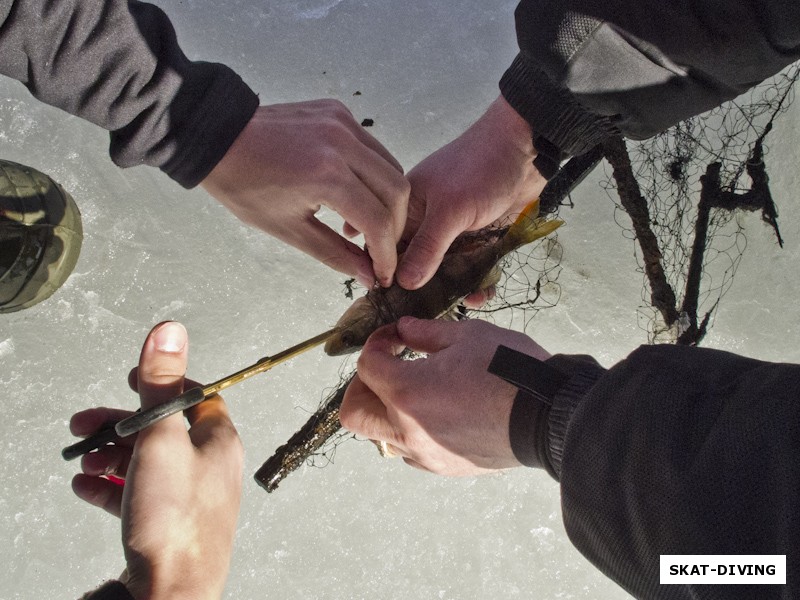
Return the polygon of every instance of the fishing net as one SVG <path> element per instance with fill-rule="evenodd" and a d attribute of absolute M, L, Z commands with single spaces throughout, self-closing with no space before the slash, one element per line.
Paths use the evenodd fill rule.
<path fill-rule="evenodd" d="M 557 280 L 560 269 L 561 247 L 554 236 L 538 241 L 522 250 L 509 254 L 502 262 L 503 275 L 497 286 L 494 298 L 481 308 L 471 310 L 461 307 L 461 315 L 487 319 L 507 327 L 524 328 L 541 310 L 555 306 L 561 293 Z M 353 359 L 346 359 L 340 371 L 340 380 L 336 386 L 325 390 L 319 407 L 299 430 L 268 459 L 254 476 L 258 484 L 268 492 L 273 492 L 286 476 L 304 464 L 319 467 L 327 466 L 334 461 L 338 445 L 355 436 L 341 429 L 338 419 L 338 411 L 349 383 L 355 373 Z M 348 299 L 363 293 L 351 279 L 344 284 L 344 292 Z M 420 356 L 406 349 L 400 357 L 411 361 Z"/>
<path fill-rule="evenodd" d="M 767 176 L 768 136 L 793 100 L 800 67 L 795 65 L 741 97 L 710 112 L 683 122 L 662 134 L 642 142 L 628 143 L 616 138 L 604 145 L 603 152 L 613 171 L 603 185 L 617 205 L 616 219 L 628 239 L 635 240 L 639 271 L 645 276 L 638 321 L 651 342 L 699 343 L 712 323 L 721 299 L 728 291 L 747 245 L 744 212 L 759 212 L 763 221 L 771 228 L 778 243 L 783 245 Z"/>
<path fill-rule="evenodd" d="M 557 233 L 538 241 L 507 256 L 501 263 L 503 274 L 495 289 L 494 296 L 483 307 L 464 310 L 465 317 L 478 318 L 490 321 L 500 326 L 521 331 L 526 331 L 531 321 L 543 310 L 555 307 L 558 303 L 561 295 L 561 287 L 558 281 L 561 270 L 561 261 L 563 249 L 557 238 Z"/>
<path fill-rule="evenodd" d="M 793 100 L 800 67 L 794 66 L 733 102 L 683 123 L 647 141 L 631 143 L 616 137 L 583 156 L 571 160 L 548 185 L 541 198 L 541 214 L 555 213 L 601 158 L 605 158 L 611 171 L 601 184 L 615 203 L 615 218 L 627 239 L 635 241 L 638 270 L 643 276 L 642 303 L 638 311 L 639 322 L 651 342 L 699 343 L 710 327 L 721 299 L 728 291 L 747 245 L 743 213 L 758 212 L 782 245 L 766 169 L 767 137 Z M 557 306 L 562 291 L 557 279 L 561 271 L 562 248 L 555 236 L 550 236 L 507 256 L 502 263 L 503 274 L 492 300 L 479 309 L 461 311 L 465 316 L 488 319 L 502 326 L 524 331 L 540 311 Z M 343 368 L 340 383 L 326 392 L 319 409 L 285 445 L 280 447 L 255 476 L 258 483 L 271 493 L 284 477 L 303 464 L 322 466 L 332 462 L 338 444 L 353 436 L 340 430 L 338 408 L 354 371 L 351 361 Z M 345 282 L 345 294 L 353 298 L 353 281 Z"/>

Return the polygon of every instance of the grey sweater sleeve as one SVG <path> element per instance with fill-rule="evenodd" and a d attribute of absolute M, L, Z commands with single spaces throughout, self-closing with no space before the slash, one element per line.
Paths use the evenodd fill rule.
<path fill-rule="evenodd" d="M 611 134 L 619 132 L 633 139 L 642 139 L 733 98 L 800 58 L 800 4 L 791 0 L 700 0 L 689 2 L 666 2 L 659 0 L 522 0 L 516 10 L 517 35 L 520 53 L 499 83 L 505 99 L 527 120 L 536 133 L 567 154 L 581 154 Z"/>
<path fill-rule="evenodd" d="M 563 516 L 567 532 L 576 547 L 601 570 L 637 598 L 702 599 L 794 598 L 800 588 L 800 513 L 800 365 L 768 363 L 709 349 L 667 345 L 642 347 L 607 372 L 588 357 L 556 355 L 547 362 L 571 376 L 569 382 L 554 399 L 548 418 L 548 454 L 542 457 L 561 484 Z M 787 586 L 703 585 L 659 585 L 659 562 L 661 554 L 775 554 L 787 556 Z"/>
<path fill-rule="evenodd" d="M 0 0 L 0 73 L 21 81 L 39 100 L 92 122 L 111 132 L 110 153 L 115 163 L 123 167 L 145 164 L 158 167 L 186 188 L 198 184 L 219 161 L 247 123 L 258 106 L 258 97 L 230 68 L 220 64 L 190 61 L 181 50 L 168 17 L 156 6 L 132 0 Z"/>

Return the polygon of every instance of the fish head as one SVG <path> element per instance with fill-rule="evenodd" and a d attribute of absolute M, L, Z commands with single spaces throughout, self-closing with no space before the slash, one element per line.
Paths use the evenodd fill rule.
<path fill-rule="evenodd" d="M 356 337 L 352 331 L 348 329 L 343 329 L 327 340 L 324 346 L 324 352 L 330 356 L 342 356 L 354 352 L 364 345 L 356 343 Z"/>
<path fill-rule="evenodd" d="M 369 336 L 376 327 L 376 318 L 374 306 L 366 296 L 360 298 L 347 309 L 336 324 L 337 332 L 326 341 L 324 348 L 325 353 L 330 356 L 339 356 L 355 352 L 363 346 Z"/>

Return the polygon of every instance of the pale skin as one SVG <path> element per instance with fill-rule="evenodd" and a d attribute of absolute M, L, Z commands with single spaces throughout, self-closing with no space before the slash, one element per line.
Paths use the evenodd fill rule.
<path fill-rule="evenodd" d="M 348 388 L 340 410 L 340 421 L 345 428 L 363 437 L 387 443 L 391 452 L 401 456 L 410 465 L 439 475 L 454 476 L 472 476 L 520 466 L 511 449 L 509 437 L 509 421 L 511 408 L 518 389 L 486 370 L 500 343 L 543 361 L 551 355 L 524 334 L 501 328 L 483 321 L 444 322 L 420 320 L 405 316 L 395 324 L 382 327 L 369 338 L 359 358 L 357 374 Z M 397 357 L 404 347 L 428 354 L 425 358 L 409 361 Z"/>
<path fill-rule="evenodd" d="M 219 599 L 222 595 L 228 571 L 241 495 L 243 455 L 242 445 L 222 398 L 214 397 L 186 412 L 191 428 L 186 428 L 182 415 L 174 415 L 115 445 L 109 445 L 82 458 L 82 472 L 73 478 L 73 489 L 80 498 L 121 518 L 122 538 L 126 567 L 120 579 L 136 600 Z M 182 325 L 171 321 L 156 326 L 145 341 L 138 368 L 131 372 L 130 383 L 139 392 L 142 408 L 147 408 L 177 395 L 187 385 L 197 385 L 184 379 L 188 355 L 188 338 Z M 130 411 L 97 407 L 73 415 L 69 426 L 74 435 L 84 436 L 94 433 L 104 422 L 130 416 Z M 124 487 L 109 480 L 107 475 L 125 479 Z"/>
<path fill-rule="evenodd" d="M 499 343 L 545 361 L 551 355 L 525 335 L 479 321 L 456 323 L 405 318 L 374 333 L 363 348 L 358 363 L 358 372 L 347 391 L 339 414 L 343 426 L 361 436 L 388 443 L 390 451 L 403 457 L 409 465 L 441 475 L 469 476 L 520 466 L 510 447 L 508 418 L 518 389 L 486 371 Z M 412 188 L 404 240 L 409 240 L 395 277 L 400 285 L 412 290 L 426 283 L 435 272 L 453 239 L 465 231 L 476 230 L 518 213 L 542 192 L 546 182 L 532 163 L 536 156 L 530 126 L 500 96 L 480 119 L 457 139 L 428 157 L 409 173 Z M 405 361 L 396 357 L 406 347 L 429 355 L 423 360 Z M 469 305 L 479 305 L 493 293 L 485 289 L 468 297 Z"/>
<path fill-rule="evenodd" d="M 305 202 L 296 198 L 292 202 L 274 203 L 278 217 L 269 218 L 269 207 L 260 200 L 262 190 L 256 185 L 252 194 L 234 193 L 230 208 L 245 221 L 265 223 L 259 226 L 344 272 L 352 271 L 353 257 L 363 260 L 356 266 L 361 282 L 369 278 L 367 268 L 370 258 L 382 286 L 390 282 L 394 274 L 399 285 L 416 290 L 432 277 L 451 243 L 462 232 L 476 230 L 518 213 L 539 195 L 547 182 L 532 164 L 536 156 L 530 125 L 500 96 L 479 120 L 454 141 L 430 155 L 407 175 L 411 186 L 407 220 L 399 221 L 400 210 L 372 213 L 398 215 L 398 221 L 404 223 L 401 246 L 406 250 L 398 266 L 392 262 L 394 248 L 388 241 L 388 233 L 371 238 L 366 233 L 370 226 L 347 215 L 358 211 L 357 205 L 330 203 L 347 221 L 344 234 L 365 233 L 369 254 L 344 241 L 313 218 L 321 202 Z M 515 390 L 484 371 L 493 351 L 478 346 L 478 339 L 450 333 L 446 343 L 438 337 L 437 324 L 429 330 L 402 322 L 393 330 L 393 338 L 386 331 L 374 334 L 360 356 L 359 375 L 350 386 L 342 408 L 342 425 L 371 439 L 385 440 L 397 449 L 410 464 L 442 474 L 469 474 L 518 465 L 508 445 L 508 417 Z M 461 382 L 479 377 L 474 383 L 495 391 L 499 408 L 488 433 L 485 420 L 469 424 L 463 402 L 470 393 L 453 393 L 453 385 L 437 390 L 436 381 Z M 233 167 L 225 165 L 229 158 L 227 155 L 216 171 L 230 172 L 230 177 L 221 177 L 238 187 L 239 175 L 257 171 L 247 155 L 261 137 L 268 137 L 273 121 L 264 109 L 264 125 L 257 124 L 252 134 L 248 127 L 229 153 Z M 414 411 L 419 406 L 406 400 L 420 395 L 413 390 L 424 390 L 438 408 L 423 415 L 425 430 L 404 410 Z M 457 366 L 477 362 L 465 377 L 435 377 L 427 371 L 448 360 Z M 434 353 L 424 363 L 412 364 L 395 359 L 393 352 L 406 345 L 417 350 Z M 486 447 L 460 447 L 460 441 L 442 439 L 461 429 Z M 309 118 L 318 107 L 309 105 L 309 114 L 295 113 L 294 105 L 286 105 L 287 123 L 299 123 Z M 303 150 L 297 156 L 286 155 L 286 176 L 297 178 Z M 530 353 L 545 352 L 528 338 L 511 340 L 528 348 Z M 491 295 L 491 289 L 471 295 L 468 303 L 478 305 Z M 305 248 L 301 245 L 313 239 L 327 239 L 316 255 L 313 245 Z M 520 335 L 502 330 L 492 330 L 493 340 Z M 332 149 L 338 140 L 350 138 L 352 131 L 340 138 L 341 130 L 330 138 Z M 372 149 L 385 160 L 394 161 L 381 147 Z M 339 254 L 327 254 L 329 247 L 347 250 Z M 220 198 L 214 184 L 203 184 Z M 402 173 L 400 166 L 395 164 L 395 173 Z M 366 182 L 381 180 L 361 177 Z M 330 187 L 318 190 L 327 194 Z"/>
<path fill-rule="evenodd" d="M 382 144 L 361 127 L 342 103 L 330 99 L 260 107 L 226 154 L 201 185 L 241 220 L 303 251 L 337 271 L 356 277 L 362 285 L 390 286 L 394 279 L 405 289 L 418 289 L 432 277 L 453 240 L 463 232 L 477 230 L 518 212 L 539 195 L 546 182 L 531 163 L 536 156 L 529 124 L 500 96 L 483 116 L 458 138 L 426 158 L 405 177 L 401 165 Z M 318 220 L 315 215 L 324 205 L 344 218 L 343 236 Z M 363 233 L 364 249 L 347 239 Z M 405 252 L 398 266 L 397 243 Z"/>
<path fill-rule="evenodd" d="M 359 357 L 357 374 L 347 391 L 340 410 L 341 424 L 355 434 L 388 444 L 388 451 L 399 455 L 412 466 L 441 475 L 469 476 L 520 466 L 510 447 L 508 419 L 518 389 L 486 371 L 498 345 L 502 344 L 544 361 L 551 355 L 525 335 L 479 321 L 456 323 L 405 318 L 376 332 L 368 340 Z M 533 146 L 531 127 L 502 97 L 498 98 L 478 121 L 454 141 L 429 156 L 408 174 L 412 188 L 403 240 L 408 243 L 396 273 L 397 283 L 408 289 L 419 288 L 433 276 L 450 244 L 461 233 L 483 228 L 520 211 L 541 193 L 547 181 L 532 164 L 537 155 Z M 396 357 L 405 347 L 427 354 L 427 358 L 407 362 Z M 470 305 L 480 304 L 492 291 L 484 291 L 469 296 Z"/>
<path fill-rule="evenodd" d="M 397 263 L 396 246 L 404 229 L 410 186 L 401 166 L 386 148 L 365 130 L 342 103 L 334 100 L 316 100 L 260 107 L 223 158 L 200 184 L 240 219 L 303 251 L 337 271 L 356 277 L 363 285 L 391 285 Z M 324 205 L 345 219 L 344 237 L 323 223 L 315 216 Z M 367 250 L 346 239 L 362 233 Z"/>
<path fill-rule="evenodd" d="M 323 101 L 262 107 L 202 185 L 241 219 L 295 246 L 337 270 L 357 277 L 363 283 L 391 284 L 397 265 L 396 245 L 403 234 L 411 240 L 399 278 L 409 288 L 421 286 L 432 276 L 452 239 L 464 231 L 478 229 L 519 210 L 540 192 L 545 183 L 534 168 L 529 126 L 500 98 L 471 129 L 423 162 L 408 176 L 415 190 L 408 222 L 405 217 L 410 187 L 399 164 L 383 146 L 363 130 L 339 102 Z M 241 492 L 242 447 L 223 402 L 217 397 L 188 412 L 191 427 L 188 432 L 180 416 L 173 416 L 116 445 L 85 456 L 72 488 L 79 497 L 121 518 L 127 567 L 121 578 L 135 599 L 220 598 L 226 580 Z M 407 318 L 374 334 L 361 353 L 358 375 L 349 388 L 340 413 L 344 426 L 364 436 L 385 441 L 412 466 L 444 475 L 472 475 L 517 466 L 508 439 L 508 419 L 516 389 L 485 371 L 499 342 L 544 359 L 549 355 L 526 336 L 479 322 L 453 323 L 429 322 Z M 184 388 L 188 346 L 185 329 L 175 322 L 158 325 L 147 338 L 131 382 L 145 408 L 177 395 Z M 90 435 L 104 423 L 130 415 L 128 411 L 100 408 L 74 414 L 70 426 L 74 435 Z M 368 253 L 319 222 L 314 216 L 325 205 L 345 218 L 344 235 L 364 234 Z M 430 355 L 425 359 L 408 363 L 395 357 L 406 346 Z M 109 480 L 108 475 L 125 479 L 124 488 Z"/>
<path fill-rule="evenodd" d="M 412 186 L 403 240 L 408 245 L 398 267 L 396 278 L 399 284 L 406 289 L 418 289 L 433 276 L 450 244 L 461 233 L 480 229 L 508 216 L 517 214 L 540 194 L 546 182 L 532 163 L 537 154 L 533 146 L 531 126 L 501 96 L 496 99 L 480 119 L 455 140 L 427 157 L 409 172 L 408 178 Z"/>

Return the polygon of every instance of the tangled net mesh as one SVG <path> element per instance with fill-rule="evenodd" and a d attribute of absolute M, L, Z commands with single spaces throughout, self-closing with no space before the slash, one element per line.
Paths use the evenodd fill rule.
<path fill-rule="evenodd" d="M 653 299 L 653 283 L 649 276 L 647 251 L 637 244 L 636 253 L 640 272 L 645 274 L 638 324 L 647 331 L 650 342 L 676 341 L 680 343 L 698 343 L 712 322 L 720 301 L 729 289 L 747 245 L 742 211 L 761 211 L 763 220 L 773 228 L 778 244 L 782 243 L 776 220 L 777 216 L 768 186 L 764 161 L 769 151 L 765 141 L 778 117 L 787 111 L 794 98 L 794 87 L 800 74 L 800 66 L 795 65 L 741 97 L 705 114 L 687 120 L 651 139 L 626 144 L 632 174 L 649 213 L 649 229 L 656 238 L 665 280 L 674 292 L 676 313 L 671 315 Z M 616 177 L 608 176 L 603 185 L 616 204 L 615 218 L 626 238 L 640 242 L 643 235 L 632 226 L 630 211 L 621 198 L 625 193 Z M 716 200 L 707 202 L 707 229 L 702 240 L 697 237 L 704 188 Z M 692 269 L 698 270 L 699 287 L 694 291 L 689 281 Z M 695 314 L 686 314 L 687 297 L 694 305 Z M 702 264 L 692 265 L 696 245 L 701 252 L 694 260 L 700 259 Z M 682 337 L 693 324 L 696 319 L 694 335 Z"/>
<path fill-rule="evenodd" d="M 503 275 L 496 287 L 495 296 L 485 306 L 466 311 L 467 316 L 487 320 L 504 327 L 525 332 L 530 322 L 543 310 L 551 309 L 558 304 L 561 294 L 561 288 L 558 280 L 561 270 L 562 246 L 558 241 L 557 233 L 509 255 L 501 263 Z"/>
<path fill-rule="evenodd" d="M 500 262 L 503 274 L 496 288 L 495 296 L 481 308 L 463 309 L 463 316 L 470 318 L 480 318 L 508 328 L 524 331 L 531 321 L 542 311 L 556 306 L 562 293 L 558 280 L 561 269 L 562 248 L 555 234 L 508 255 Z M 342 429 L 331 433 L 329 438 L 307 458 L 307 464 L 314 466 L 324 466 L 335 461 L 336 447 L 354 436 Z M 354 357 L 344 361 L 340 369 L 340 380 L 337 385 L 326 389 L 323 393 L 320 408 L 341 401 L 342 387 L 347 385 L 355 370 Z M 412 352 L 407 352 L 407 359 L 419 357 Z M 348 291 L 354 286 L 351 282 L 347 287 Z"/>
<path fill-rule="evenodd" d="M 638 319 L 651 342 L 699 343 L 710 325 L 720 301 L 730 287 L 747 245 L 741 213 L 759 211 L 782 245 L 764 163 L 768 150 L 765 140 L 779 116 L 787 110 L 794 98 L 794 86 L 800 76 L 800 66 L 793 66 L 743 96 L 708 113 L 683 122 L 664 133 L 646 141 L 627 144 L 620 139 L 601 148 L 613 171 L 601 184 L 616 204 L 615 217 L 626 238 L 637 241 L 638 271 L 645 276 Z M 555 234 L 506 257 L 502 263 L 503 275 L 492 300 L 479 309 L 464 310 L 464 315 L 488 320 L 504 327 L 524 331 L 541 311 L 557 306 L 562 292 L 558 279 L 561 272 L 562 248 Z M 319 409 L 306 425 L 263 466 L 256 478 L 267 491 L 273 491 L 284 477 L 303 464 L 321 467 L 334 462 L 337 446 L 353 436 L 339 428 L 338 407 L 355 368 L 352 359 L 341 366 L 339 383 L 325 390 Z M 555 192 L 553 201 L 542 212 L 554 212 L 569 192 Z M 576 179 L 566 179 L 569 190 L 595 163 L 577 168 Z M 345 282 L 346 297 L 353 298 L 353 280 Z"/>

